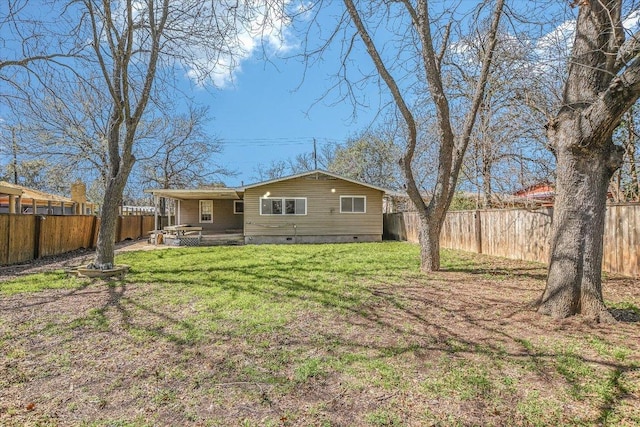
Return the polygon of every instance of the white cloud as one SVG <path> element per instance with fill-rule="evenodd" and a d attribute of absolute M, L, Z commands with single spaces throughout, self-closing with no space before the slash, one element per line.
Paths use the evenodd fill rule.
<path fill-rule="evenodd" d="M 539 59 L 539 62 L 542 67 L 555 67 L 559 64 L 564 63 L 570 55 L 574 39 L 576 20 L 569 20 L 562 23 L 548 33 L 539 38 L 535 44 L 535 52 Z"/>
<path fill-rule="evenodd" d="M 266 55 L 271 55 L 289 52 L 298 46 L 290 28 L 291 22 L 288 17 L 261 8 L 246 11 L 250 17 L 236 27 L 233 36 L 227 40 L 224 51 L 219 52 L 213 57 L 207 54 L 204 49 L 200 49 L 191 59 L 191 63 L 185 65 L 187 69 L 186 75 L 198 85 L 203 86 L 211 84 L 218 88 L 227 88 L 232 86 L 238 75 L 242 70 L 242 64 L 263 50 Z"/>
<path fill-rule="evenodd" d="M 571 54 L 575 35 L 576 20 L 569 20 L 562 23 L 548 33 L 539 38 L 536 43 L 536 52 L 539 58 L 539 62 L 542 67 L 556 67 L 561 64 L 564 64 Z M 636 10 L 622 20 L 623 27 L 629 32 L 634 32 L 640 30 L 640 11 Z"/>
<path fill-rule="evenodd" d="M 625 18 L 622 22 L 624 28 L 629 31 L 634 32 L 638 31 L 640 28 L 640 11 L 637 10 L 632 12 L 629 16 Z"/>

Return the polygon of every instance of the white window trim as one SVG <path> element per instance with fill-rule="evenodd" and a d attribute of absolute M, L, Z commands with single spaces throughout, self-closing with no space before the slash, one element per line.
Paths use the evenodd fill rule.
<path fill-rule="evenodd" d="M 366 196 L 362 195 L 343 195 L 345 196 L 340 196 L 340 213 L 351 214 L 366 214 L 367 210 L 367 200 Z M 342 209 L 342 199 L 344 198 L 352 198 L 350 199 L 356 198 L 360 198 L 364 199 L 364 212 L 344 211 Z M 353 202 L 352 205 L 353 207 Z"/>
<path fill-rule="evenodd" d="M 213 200 L 199 200 L 198 204 L 199 208 L 199 213 L 198 220 L 199 218 L 199 223 L 213 223 Z M 211 206 L 211 220 L 205 221 L 202 220 L 202 210 L 203 202 Z"/>
<path fill-rule="evenodd" d="M 306 197 L 260 197 L 259 206 L 261 216 L 306 216 L 308 211 L 308 203 Z M 303 200 L 305 201 L 305 214 L 289 214 L 285 213 L 284 205 L 286 199 Z M 267 213 L 266 214 L 262 212 L 262 200 L 281 200 L 283 207 L 283 212 L 279 214 Z"/>
<path fill-rule="evenodd" d="M 244 214 L 244 205 L 243 207 L 243 212 L 238 212 L 237 209 L 237 205 L 238 203 L 242 203 L 244 204 L 244 200 L 234 200 L 234 214 L 235 214 L 239 215 Z"/>

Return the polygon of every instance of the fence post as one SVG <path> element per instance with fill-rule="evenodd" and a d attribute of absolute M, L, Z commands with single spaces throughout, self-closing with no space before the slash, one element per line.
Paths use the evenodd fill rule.
<path fill-rule="evenodd" d="M 117 217 L 116 232 L 116 243 L 122 241 L 122 235 L 121 237 L 122 231 L 122 227 L 123 217 L 121 214 Z"/>
<path fill-rule="evenodd" d="M 477 210 L 475 212 L 475 233 L 476 247 L 476 251 L 478 254 L 482 254 L 482 228 L 481 211 Z"/>
<path fill-rule="evenodd" d="M 8 265 L 10 260 L 9 254 L 11 235 L 11 217 L 12 211 L 7 216 L 6 239 L 6 243 L 5 247 L 0 250 L 0 254 L 2 257 L 0 260 L 0 265 Z M 11 194 L 9 197 L 12 198 Z"/>
<path fill-rule="evenodd" d="M 97 228 L 98 218 L 95 214 L 92 217 L 91 231 L 90 244 L 90 248 L 95 248 L 97 244 L 96 234 Z"/>
<path fill-rule="evenodd" d="M 34 248 L 33 259 L 39 259 L 41 252 L 41 224 L 43 217 L 34 213 L 35 224 L 34 222 Z"/>

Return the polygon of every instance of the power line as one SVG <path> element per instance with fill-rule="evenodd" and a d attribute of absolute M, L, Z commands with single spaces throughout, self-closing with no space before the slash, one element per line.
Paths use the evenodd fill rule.
<path fill-rule="evenodd" d="M 223 145 L 244 146 L 257 146 L 304 145 L 313 144 L 313 141 L 316 140 L 326 144 L 328 143 L 333 144 L 338 144 L 341 142 L 332 138 L 299 137 L 278 137 L 266 138 L 220 138 L 219 142 Z"/>

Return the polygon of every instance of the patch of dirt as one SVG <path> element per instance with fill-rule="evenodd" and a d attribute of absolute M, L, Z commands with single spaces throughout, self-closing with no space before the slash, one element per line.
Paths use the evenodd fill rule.
<path fill-rule="evenodd" d="M 640 417 L 640 350 L 638 318 L 633 310 L 621 308 L 613 312 L 621 322 L 615 325 L 596 325 L 579 317 L 558 321 L 536 314 L 528 305 L 542 293 L 544 269 L 533 264 L 483 257 L 483 268 L 411 275 L 399 284 L 368 277 L 371 296 L 363 305 L 345 311 L 326 309 L 304 312 L 285 325 L 268 329 L 249 339 L 222 322 L 193 326 L 198 320 L 197 301 L 174 303 L 153 296 L 162 285 L 90 282 L 77 289 L 45 291 L 0 299 L 0 346 L 3 356 L 0 372 L 0 425 L 14 426 L 31 425 L 71 426 L 90 422 L 99 425 L 281 425 L 357 425 L 573 425 L 633 425 Z M 640 287 L 637 279 L 612 277 L 604 285 L 606 301 L 640 303 Z M 18 275 L 75 265 L 89 254 L 76 255 L 12 273 Z M 602 398 L 595 389 L 582 392 L 586 375 L 611 377 L 611 392 Z M 202 337 L 190 337 L 194 330 L 205 331 Z M 134 249 L 134 244 L 118 250 Z"/>
<path fill-rule="evenodd" d="M 10 280 L 17 277 L 32 274 L 64 269 L 89 264 L 93 258 L 96 250 L 90 249 L 81 249 L 54 256 L 45 257 L 25 263 L 6 266 L 0 266 L 0 282 Z M 166 249 L 167 247 L 150 244 L 145 240 L 139 240 L 135 241 L 126 241 L 116 244 L 116 254 L 124 251 L 147 250 Z"/>

